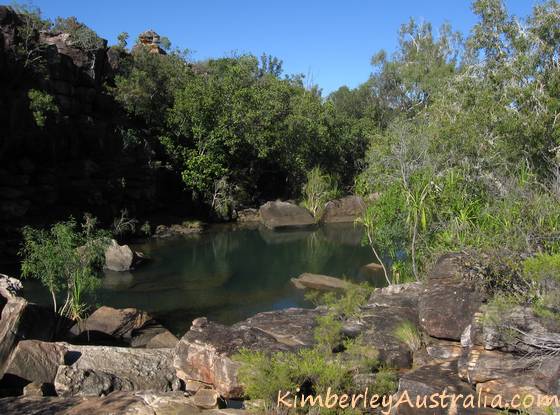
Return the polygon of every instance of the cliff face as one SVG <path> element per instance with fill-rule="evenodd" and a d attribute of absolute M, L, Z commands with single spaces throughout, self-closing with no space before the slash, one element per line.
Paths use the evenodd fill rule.
<path fill-rule="evenodd" d="M 85 211 L 109 220 L 125 207 L 136 215 L 156 208 L 159 198 L 156 182 L 163 181 L 157 170 L 151 169 L 145 155 L 140 151 L 125 150 L 119 131 L 123 122 L 123 114 L 103 86 L 111 81 L 119 53 L 105 46 L 87 51 L 73 46 L 67 33 L 33 33 L 33 39 L 39 47 L 36 60 L 26 65 L 19 58 L 23 41 L 18 30 L 25 22 L 8 7 L 0 6 L 0 253 L 15 254 L 20 225 L 29 223 L 39 225 L 66 218 L 72 213 L 79 219 Z M 30 110 L 29 89 L 44 91 L 54 97 L 59 112 L 48 117 L 44 127 L 37 126 Z"/>

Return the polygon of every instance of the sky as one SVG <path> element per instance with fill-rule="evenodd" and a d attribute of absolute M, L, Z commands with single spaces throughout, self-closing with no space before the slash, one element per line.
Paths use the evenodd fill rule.
<path fill-rule="evenodd" d="M 265 52 L 283 60 L 284 72 L 289 74 L 302 73 L 308 77 L 308 82 L 318 84 L 326 95 L 344 85 L 355 87 L 366 80 L 371 72 L 370 59 L 380 48 L 392 53 L 397 44 L 397 35 L 400 25 L 412 17 L 419 21 L 430 21 L 435 28 L 448 21 L 457 30 L 467 34 L 477 18 L 471 12 L 469 0 L 288 0 L 281 1 L 251 0 L 134 0 L 97 0 L 93 1 L 71 0 L 35 0 L 28 2 L 40 8 L 44 16 L 49 18 L 75 16 L 94 30 L 111 44 L 115 44 L 119 33 L 126 32 L 130 35 L 129 45 L 141 31 L 152 29 L 171 40 L 173 47 L 192 50 L 192 59 L 199 60 L 230 55 L 234 52 L 260 55 Z M 509 11 L 518 16 L 528 15 L 537 0 L 504 0 Z"/>

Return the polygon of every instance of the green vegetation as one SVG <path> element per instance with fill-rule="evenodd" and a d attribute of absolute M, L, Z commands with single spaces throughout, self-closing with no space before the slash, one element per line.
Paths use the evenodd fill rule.
<path fill-rule="evenodd" d="M 34 118 L 35 122 L 38 127 L 43 128 L 46 122 L 49 115 L 58 114 L 58 108 L 52 95 L 42 91 L 34 89 L 28 91 L 29 104 L 29 108 Z"/>
<path fill-rule="evenodd" d="M 339 194 L 337 184 L 333 178 L 327 174 L 324 174 L 319 167 L 315 167 L 307 173 L 305 185 L 303 187 L 303 206 L 309 210 L 318 221 L 322 213 L 325 203 L 336 198 Z"/>
<path fill-rule="evenodd" d="M 359 307 L 366 302 L 372 290 L 365 285 L 356 285 L 340 295 L 332 293 L 321 294 L 316 292 L 308 296 L 316 303 L 327 307 L 327 312 L 318 318 L 315 330 L 315 346 L 309 349 L 302 349 L 294 353 L 280 352 L 270 354 L 243 349 L 234 359 L 240 363 L 239 377 L 245 388 L 246 395 L 252 399 L 260 399 L 264 401 L 263 413 L 275 407 L 278 391 L 291 392 L 289 399 L 293 399 L 297 395 L 300 402 L 306 397 L 325 395 L 328 387 L 334 393 L 345 393 L 356 389 L 354 375 L 358 373 L 374 374 L 373 383 L 368 386 L 370 392 L 381 396 L 394 393 L 397 388 L 397 380 L 396 371 L 380 364 L 377 350 L 365 344 L 361 338 L 351 339 L 343 339 L 341 331 L 343 318 L 359 314 Z M 320 413 L 332 413 L 323 408 Z"/>
<path fill-rule="evenodd" d="M 420 349 L 422 345 L 422 340 L 420 332 L 418 328 L 412 323 L 407 320 L 399 325 L 396 329 L 394 334 L 396 338 L 408 346 L 410 350 L 414 352 Z"/>
<path fill-rule="evenodd" d="M 87 310 L 87 305 L 84 297 L 92 292 L 100 284 L 100 272 L 104 263 L 104 250 L 108 242 L 106 233 L 95 229 L 95 220 L 88 215 L 80 230 L 77 222 L 71 218 L 67 221 L 54 224 L 49 230 L 35 229 L 27 226 L 23 230 L 24 243 L 20 253 L 22 260 L 22 276 L 38 279 L 51 293 L 54 311 L 59 314 L 77 320 L 81 319 Z M 56 299 L 59 294 L 64 295 L 64 303 L 60 307 Z"/>

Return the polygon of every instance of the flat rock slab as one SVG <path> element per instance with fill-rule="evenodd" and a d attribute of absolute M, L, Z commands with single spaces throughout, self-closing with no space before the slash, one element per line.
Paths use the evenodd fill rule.
<path fill-rule="evenodd" d="M 67 351 L 67 346 L 63 343 L 54 343 L 35 340 L 22 340 L 18 344 L 13 353 L 8 367 L 6 373 L 17 376 L 30 382 L 40 383 L 54 383 L 57 371 L 59 366 L 64 364 Z"/>
<path fill-rule="evenodd" d="M 261 206 L 259 210 L 262 222 L 267 228 L 276 230 L 290 228 L 310 227 L 315 225 L 315 220 L 310 212 L 306 209 L 291 203 L 287 202 L 273 201 L 275 202 L 268 202 Z"/>
<path fill-rule="evenodd" d="M 181 392 L 171 392 L 165 393 L 149 391 L 139 391 L 135 392 L 115 392 L 103 397 L 96 397 L 84 398 L 80 397 L 60 398 L 21 397 L 0 399 L 0 413 L 5 414 L 32 415 L 119 415 L 247 415 L 247 411 L 231 409 L 219 410 L 221 409 L 202 410 L 193 403 L 191 398 L 187 397 Z"/>
<path fill-rule="evenodd" d="M 342 291 L 350 287 L 352 284 L 339 278 L 324 275 L 308 273 L 302 273 L 299 277 L 291 279 L 292 284 L 299 289 L 311 289 L 325 291 Z"/>

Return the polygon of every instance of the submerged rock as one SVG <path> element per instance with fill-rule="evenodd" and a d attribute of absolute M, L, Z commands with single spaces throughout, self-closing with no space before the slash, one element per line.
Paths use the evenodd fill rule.
<path fill-rule="evenodd" d="M 308 273 L 302 273 L 299 277 L 291 279 L 292 284 L 299 289 L 308 289 L 332 291 L 339 291 L 344 290 L 350 287 L 351 283 L 338 278 L 324 275 Z"/>
<path fill-rule="evenodd" d="M 275 230 L 280 229 L 293 228 L 310 227 L 315 225 L 315 220 L 310 212 L 306 209 L 288 202 L 274 201 L 272 202 L 268 202 L 261 206 L 259 210 L 262 221 L 267 228 Z"/>

